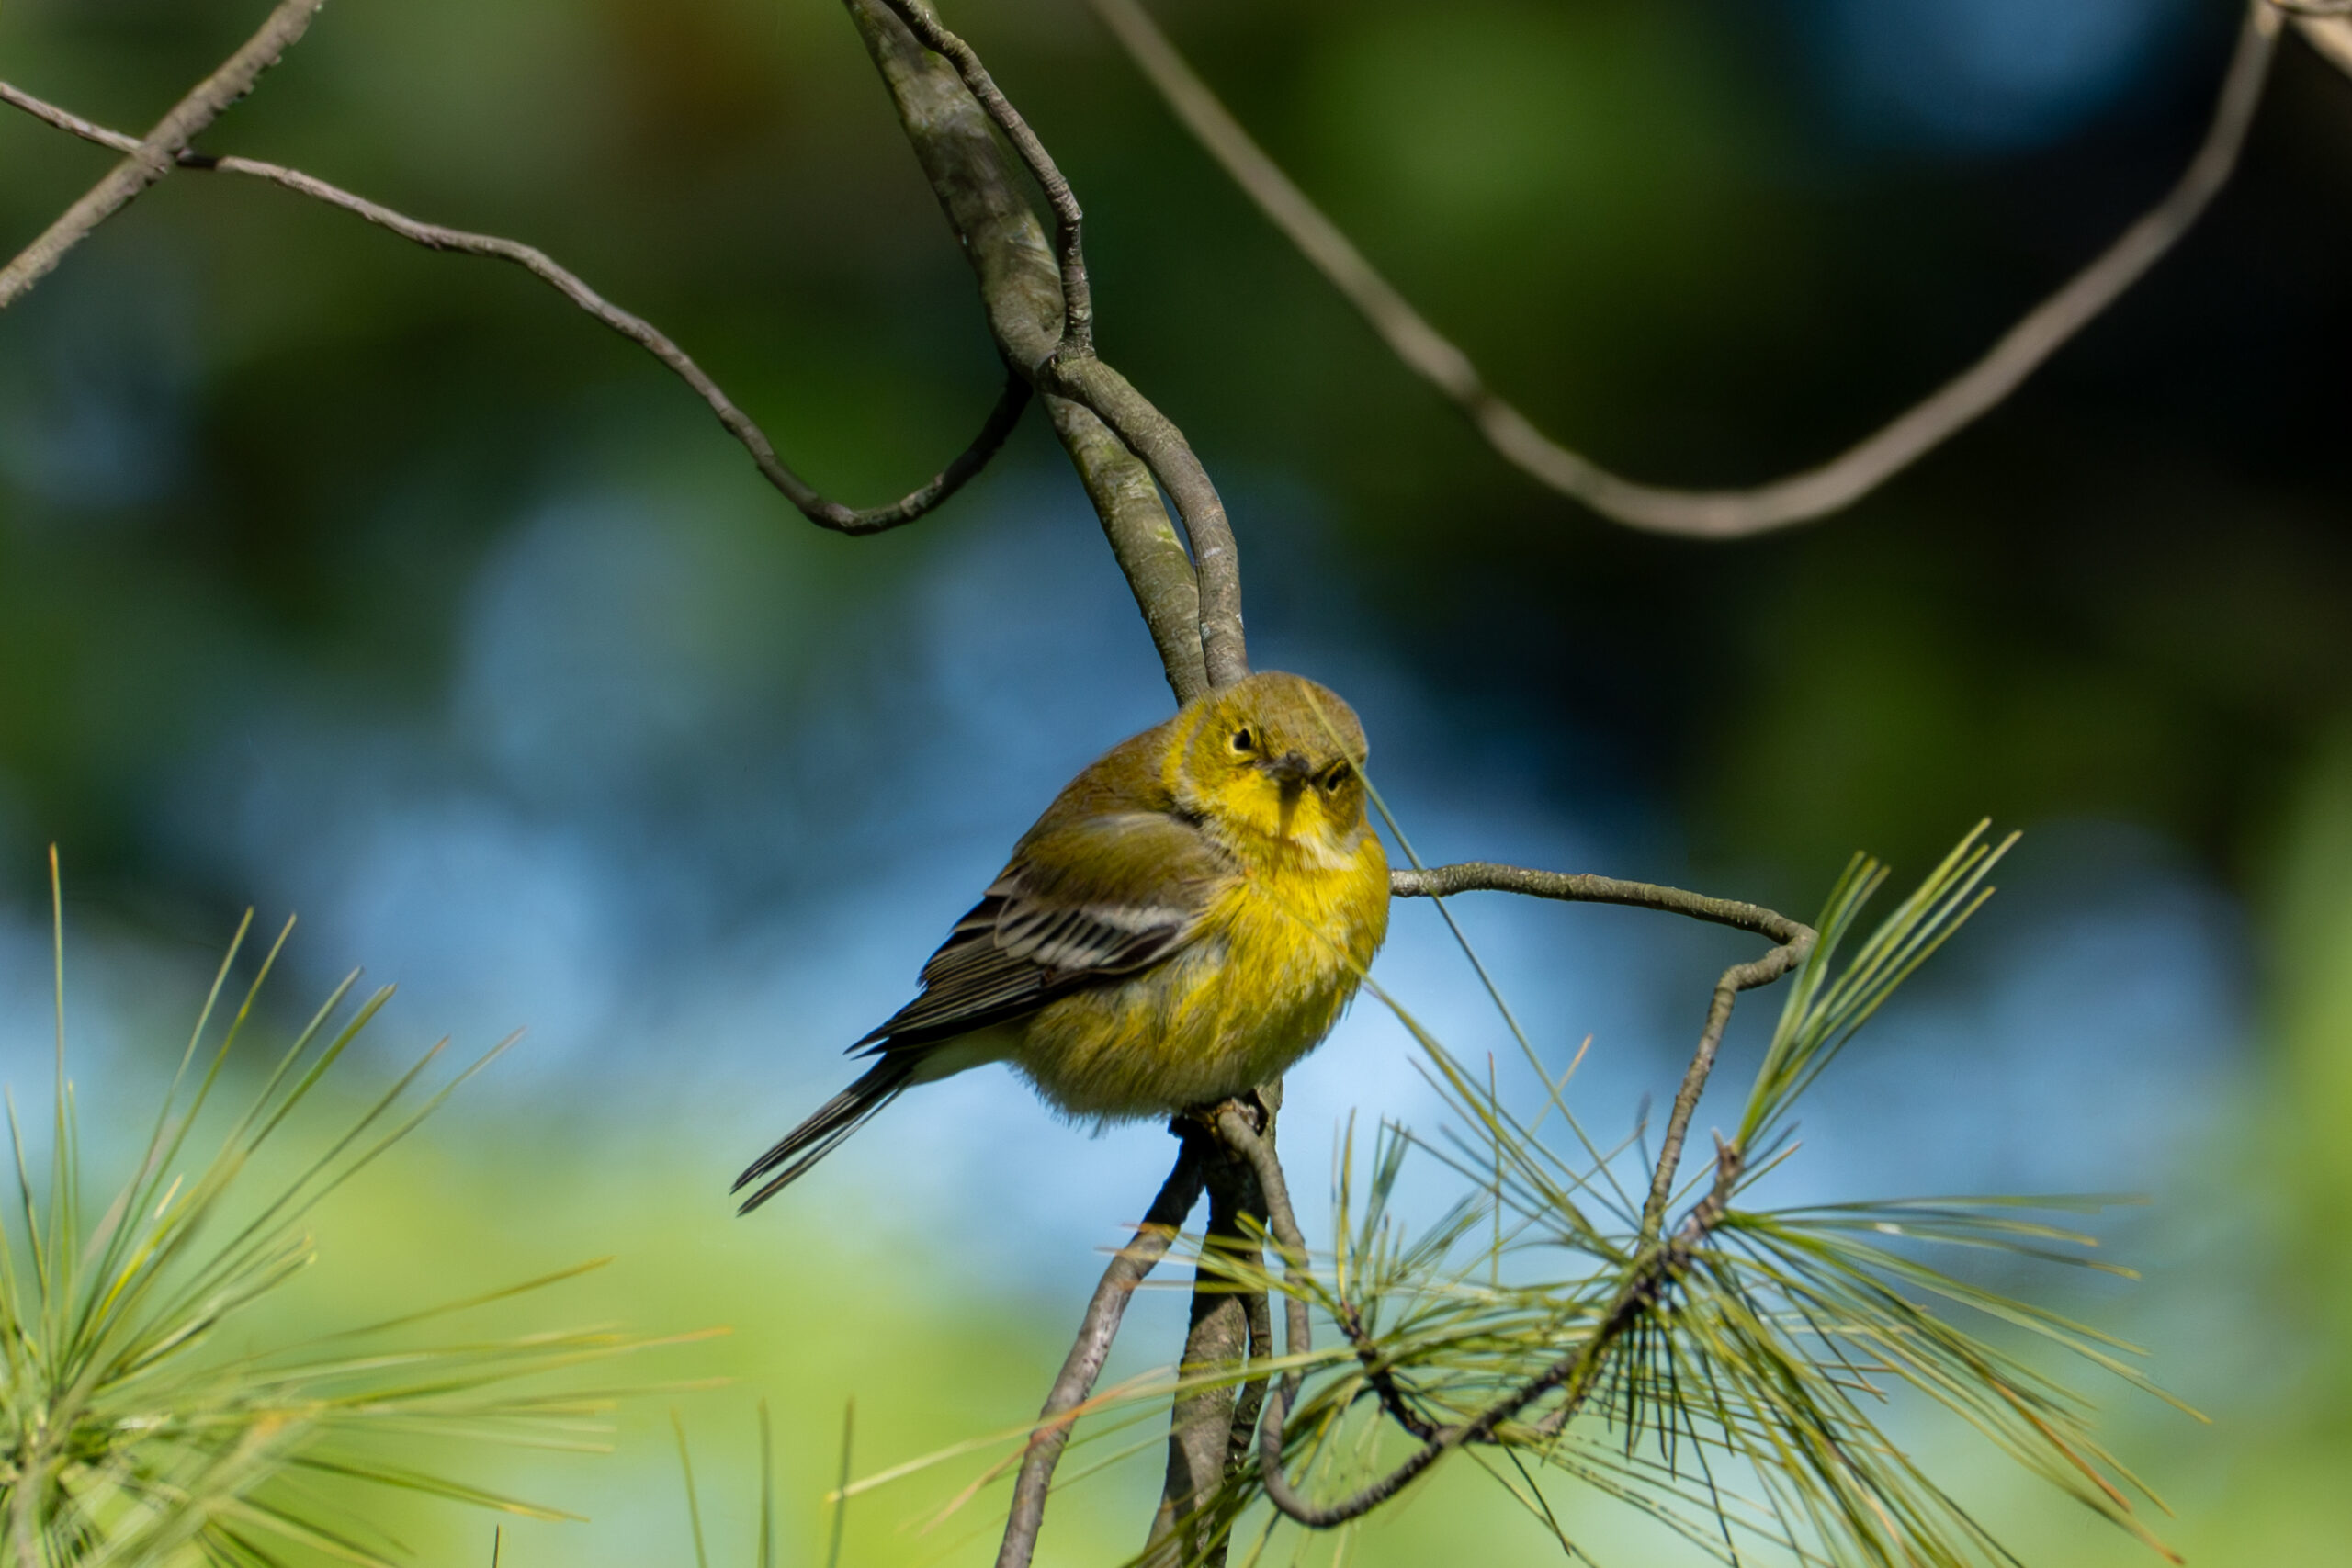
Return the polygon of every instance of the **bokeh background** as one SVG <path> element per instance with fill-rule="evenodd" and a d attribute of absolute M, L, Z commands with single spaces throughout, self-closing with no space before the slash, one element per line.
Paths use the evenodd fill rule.
<path fill-rule="evenodd" d="M 808 527 L 661 368 L 514 269 L 434 254 L 268 187 L 189 175 L 166 181 L 0 321 L 0 1067 L 21 1097 L 47 1091 L 47 843 L 64 856 L 75 1050 L 95 1158 L 145 1110 L 240 910 L 302 917 L 274 997 L 289 1018 L 351 966 L 401 987 L 356 1089 L 437 1035 L 526 1043 L 322 1220 L 296 1315 L 325 1325 L 616 1253 L 613 1268 L 527 1308 L 543 1321 L 735 1330 L 646 1372 L 733 1382 L 628 1407 L 610 1458 L 464 1460 L 594 1521 L 509 1529 L 509 1565 L 690 1561 L 665 1403 L 683 1410 L 718 1553 L 748 1562 L 754 1401 L 775 1410 L 786 1560 L 820 1556 L 844 1401 L 855 1396 L 861 1473 L 1016 1424 L 1035 1407 L 1099 1261 L 1165 1169 L 1160 1132 L 1063 1128 L 995 1071 L 924 1091 L 752 1223 L 730 1217 L 727 1179 L 843 1076 L 837 1050 L 881 1014 L 1057 783 L 1169 698 L 1081 494 L 1034 416 L 996 468 L 934 519 L 865 542 Z M 1824 1083 L 1780 1191 L 1792 1199 L 1980 1190 L 2144 1192 L 2101 1236 L 2137 1286 L 2040 1272 L 2006 1280 L 2134 1339 L 2210 1426 L 2107 1384 L 2108 1429 L 2178 1513 L 2163 1529 L 2198 1563 L 2333 1562 L 2352 1527 L 2352 83 L 2290 39 L 2236 183 L 2177 254 L 1996 413 L 1845 516 L 1731 547 L 1658 541 L 1600 524 L 1507 469 L 1257 220 L 1073 0 L 977 0 L 952 9 L 1085 199 L 1105 352 L 1184 426 L 1225 489 L 1241 538 L 1255 661 L 1327 679 L 1364 715 L 1376 773 L 1425 857 L 1488 857 L 1668 881 L 1809 913 L 1856 848 L 1915 874 L 1980 816 L 2026 830 L 1994 903 Z M 2199 135 L 2236 17 L 2224 0 L 1192 0 L 1161 15 L 1254 132 L 1539 423 L 1623 471 L 1669 483 L 1751 483 L 1826 457 L 1951 372 L 2165 188 Z M 843 15 L 820 0 L 343 0 L 203 145 L 290 163 L 428 219 L 528 239 L 677 337 L 829 491 L 863 502 L 902 491 L 965 441 L 997 385 L 968 280 Z M 1589 1034 L 1581 1110 L 1613 1129 L 1668 1087 L 1733 939 L 1640 913 L 1464 900 L 1461 917 L 1555 1066 Z M 0 75 L 109 124 L 138 130 L 251 28 L 259 0 L 14 0 L 0 7 Z M 1405 1033 L 1369 1003 L 1293 1079 L 1285 1140 L 1311 1213 L 1343 1119 L 1434 1115 Z M 1543 1562 L 1558 1546 L 1466 1469 L 1357 1542 L 1365 1562 Z M 848 1516 L 849 1563 L 985 1562 L 1002 1492 L 925 1531 L 978 1458 L 859 1499 Z M 1921 1446 L 2036 1563 L 2147 1560 L 1934 1427 Z M 1474 1060 L 1506 1039 L 1430 909 L 1404 905 L 1378 977 Z M 16 115 L 0 119 L 0 249 L 22 243 L 105 167 L 106 155 Z M 1136 1545 L 1158 1467 L 1147 1455 L 1057 1505 L 1041 1562 L 1111 1562 Z M 387 1498 L 423 1562 L 488 1562 L 486 1516 Z M 1680 1560 L 1589 1498 L 1567 1517 L 1599 1562 Z M 1167 1359 L 1183 1303 L 1141 1301 L 1114 1375 Z M 1736 1029 L 1723 1099 L 1740 1090 L 1770 998 Z"/>

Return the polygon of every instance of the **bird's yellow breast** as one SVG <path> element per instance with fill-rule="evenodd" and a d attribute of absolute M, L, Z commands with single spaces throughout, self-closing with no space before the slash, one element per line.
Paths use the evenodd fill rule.
<path fill-rule="evenodd" d="M 1008 1055 L 1046 1099 L 1069 1115 L 1107 1120 L 1161 1113 L 1170 1107 L 1218 1102 L 1273 1078 L 1322 1041 L 1346 1008 L 1385 934 L 1389 897 L 1387 863 L 1377 837 L 1366 830 L 1348 848 L 1250 837 L 1232 845 L 1238 866 L 1213 894 L 1196 936 L 1181 953 L 1125 982 L 1063 997 L 1028 1020 Z"/>

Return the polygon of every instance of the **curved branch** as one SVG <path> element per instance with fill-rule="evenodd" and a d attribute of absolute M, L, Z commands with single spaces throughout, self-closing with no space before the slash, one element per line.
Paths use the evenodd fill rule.
<path fill-rule="evenodd" d="M 1076 1338 L 1033 1429 L 1015 1483 L 1012 1503 L 996 1568 L 1027 1568 L 1035 1551 L 1054 1472 L 1069 1438 L 1077 1411 L 1090 1394 L 1115 1337 L 1133 1292 L 1170 1247 L 1202 1190 L 1204 1174 L 1193 1140 L 1185 1137 L 1170 1173 L 1131 1243 L 1113 1258 L 1091 1298 Z"/>
<path fill-rule="evenodd" d="M 943 26 L 923 0 L 881 0 L 928 49 L 948 60 L 976 101 L 1001 130 L 1043 191 L 1056 216 L 1057 260 L 1062 290 L 1063 325 L 1060 352 L 1080 355 L 1092 355 L 1092 312 L 1091 287 L 1083 258 L 1081 209 L 1068 181 L 1030 127 L 999 88 L 970 45 Z"/>
<path fill-rule="evenodd" d="M 1090 1 L 1181 120 L 1263 213 L 1356 309 L 1406 366 L 1458 405 L 1499 455 L 1533 478 L 1620 524 L 1649 532 L 1701 538 L 1740 537 L 1816 519 L 1849 506 L 2003 401 L 2044 361 L 2132 286 L 2195 223 L 2231 176 L 2265 85 L 2281 18 L 2273 0 L 2251 0 L 2205 139 L 2173 188 L 2089 265 L 2009 329 L 1981 359 L 1883 428 L 1826 463 L 1750 490 L 1693 491 L 1653 486 L 1628 479 L 1555 443 L 1487 386 L 1474 362 L 1419 313 L 1250 137 L 1155 25 L 1136 0 Z M 2317 20 L 2305 17 L 2301 25 L 2318 44 Z"/>
<path fill-rule="evenodd" d="M 533 245 L 424 222 L 291 168 L 237 156 L 212 157 L 183 148 L 173 160 L 177 167 L 254 177 L 344 210 L 427 249 L 500 260 L 521 266 L 555 288 L 582 310 L 655 356 L 703 399 L 727 431 L 746 448 L 762 475 L 810 521 L 842 534 L 860 536 L 886 531 L 918 519 L 948 499 L 989 463 L 1016 425 L 1033 393 L 1028 380 L 1013 371 L 978 435 L 948 466 L 906 497 L 886 505 L 857 510 L 827 499 L 782 461 L 764 433 L 684 350 L 651 323 L 609 302 L 582 280 Z M 141 143 L 0 82 L 0 100 L 73 134 L 118 151 L 135 152 Z"/>
<path fill-rule="evenodd" d="M 45 231 L 0 271 L 0 310 L 5 310 L 26 293 L 92 231 L 171 172 L 179 154 L 303 35 L 324 0 L 279 0 L 259 28 L 238 51 L 174 106 L 144 139 L 121 148 L 127 157 L 62 214 Z"/>
<path fill-rule="evenodd" d="M 1191 541 L 1198 590 L 1198 632 L 1207 680 L 1214 688 L 1232 684 L 1249 674 L 1243 627 L 1238 548 L 1223 502 L 1204 467 L 1178 428 L 1111 366 L 1096 357 L 1062 355 L 1040 371 L 1052 390 L 1091 410 L 1144 462 L 1172 500 Z"/>
<path fill-rule="evenodd" d="M 1208 684 L 1225 686 L 1248 675 L 1237 548 L 1228 517 L 1212 479 L 1179 429 L 1093 351 L 1091 290 L 1080 243 L 1081 212 L 1064 175 L 1023 118 L 1004 96 L 969 44 L 942 25 L 922 0 L 878 0 L 923 46 L 949 62 L 972 97 L 1003 133 L 1047 197 L 1057 216 L 1057 247 L 1063 317 L 1060 339 L 1033 367 L 1041 389 L 1081 404 L 1096 415 L 1141 459 L 1172 499 L 1191 541 L 1198 590 L 1198 630 Z"/>
<path fill-rule="evenodd" d="M 1044 367 L 1058 354 L 1069 329 L 1062 275 L 1037 217 L 1015 187 L 1011 164 L 991 131 L 993 122 L 950 59 L 924 47 L 888 0 L 842 0 L 891 95 L 901 126 L 976 277 L 991 332 L 1009 365 L 1040 382 L 1057 434 L 1080 475 L 1149 629 L 1179 704 L 1211 687 L 1203 650 L 1203 606 L 1198 577 L 1162 502 L 1153 471 L 1092 409 L 1043 382 Z M 1219 596 L 1219 622 L 1238 637 L 1238 587 Z M 1196 542 L 1216 537 L 1222 513 L 1186 520 Z M 1215 569 L 1237 579 L 1228 548 Z"/>

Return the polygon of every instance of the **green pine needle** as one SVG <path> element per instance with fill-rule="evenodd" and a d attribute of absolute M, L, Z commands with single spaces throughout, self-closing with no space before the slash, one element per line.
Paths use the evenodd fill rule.
<path fill-rule="evenodd" d="M 20 1226 L 0 1228 L 0 1545 L 7 1562 L 55 1568 L 209 1563 L 268 1568 L 288 1551 L 374 1568 L 390 1568 L 401 1550 L 365 1525 L 342 1525 L 303 1478 L 355 1481 L 533 1518 L 569 1517 L 435 1470 L 409 1468 L 381 1457 L 385 1437 L 431 1438 L 437 1456 L 452 1439 L 572 1450 L 600 1449 L 602 1398 L 521 1388 L 524 1381 L 607 1359 L 650 1343 L 590 1331 L 438 1346 L 414 1342 L 418 1327 L 573 1277 L 575 1269 L 468 1299 L 240 1357 L 219 1349 L 221 1331 L 309 1267 L 318 1251 L 303 1224 L 319 1202 L 407 1135 L 497 1050 L 411 1105 L 438 1046 L 281 1179 L 255 1175 L 256 1156 L 308 1132 L 314 1093 L 390 995 L 380 990 L 343 1016 L 356 976 L 335 989 L 199 1154 L 194 1149 L 214 1098 L 243 1071 L 238 1046 L 252 1024 L 257 996 L 288 934 L 282 931 L 206 1055 L 251 917 L 224 958 L 141 1154 L 95 1221 L 85 1217 L 75 1097 L 65 1066 L 62 897 L 57 946 L 59 1064 L 49 1166 L 37 1181 L 10 1104 Z"/>

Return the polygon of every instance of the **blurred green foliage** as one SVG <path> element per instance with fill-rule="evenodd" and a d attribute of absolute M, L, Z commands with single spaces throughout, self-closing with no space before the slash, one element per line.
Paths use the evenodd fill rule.
<path fill-rule="evenodd" d="M 1802 908 L 1857 844 L 1918 866 L 1961 820 L 2119 819 L 2162 836 L 2254 911 L 2263 1008 L 2222 1146 L 2178 1151 L 2211 1205 L 2176 1222 L 2210 1236 L 2132 1309 L 2212 1430 L 2126 1411 L 2118 1439 L 2183 1513 L 2176 1538 L 2195 1562 L 2324 1562 L 2352 1527 L 2334 1479 L 2351 1452 L 2352 1316 L 2331 1230 L 2352 1182 L 2335 1131 L 2350 1115 L 2352 570 L 2342 369 L 2352 348 L 2352 83 L 2290 45 L 2236 186 L 2182 251 L 1998 413 L 1844 518 L 1730 548 L 1636 537 L 1582 516 L 1506 469 L 1255 220 L 1071 0 L 950 7 L 1062 161 L 1087 204 L 1105 351 L 1185 427 L 1235 501 L 1256 634 L 1272 649 L 1337 586 L 1384 659 L 1483 724 L 1556 799 L 1588 802 L 1605 773 L 1674 819 L 1693 881 Z M 702 575 L 774 596 L 793 650 L 741 703 L 779 730 L 811 712 L 829 649 L 899 632 L 905 587 L 1026 477 L 1066 485 L 1033 424 L 968 503 L 883 541 L 816 536 L 660 369 L 510 269 L 428 254 L 279 192 L 184 175 L 137 203 L 0 323 L 0 866 L 59 840 L 114 919 L 165 946 L 211 943 L 250 896 L 245 873 L 158 803 L 177 770 L 261 736 L 288 708 L 434 728 L 476 574 L 554 492 L 628 487 L 691 548 L 705 513 L 774 517 L 756 564 Z M 1992 153 L 1879 144 L 1841 121 L 1809 51 L 1830 6 L 1800 0 L 1259 6 L 1201 0 L 1168 20 L 1253 131 L 1539 423 L 1632 474 L 1690 484 L 1758 480 L 1826 455 L 1946 375 L 2156 193 L 2196 139 L 2233 8 L 2198 5 L 2120 96 L 2062 140 Z M 825 0 L 345 0 L 204 145 L 286 161 L 424 217 L 531 240 L 685 344 L 821 485 L 866 501 L 929 474 L 981 417 L 997 378 L 964 274 L 846 23 Z M 668 1154 L 675 1128 L 582 1150 L 550 1128 L 462 1122 L 338 1207 L 316 1309 L 622 1251 L 594 1300 L 638 1329 L 739 1324 L 707 1362 L 747 1388 L 688 1402 L 708 1498 L 748 1472 L 752 1388 L 775 1397 L 791 1538 L 814 1550 L 842 1400 L 860 1395 L 860 1451 L 880 1465 L 1031 1409 L 1072 1303 L 942 1303 L 911 1227 L 846 1257 L 832 1232 L 735 1228 Z M 17 0 L 0 7 L 0 74 L 118 128 L 138 129 L 236 43 L 260 7 L 218 0 Z M 616 1533 L 510 1537 L 508 1563 L 651 1561 L 684 1547 L 683 1507 L 656 1412 L 639 1411 L 603 1479 L 566 1480 Z M 1372 1562 L 1544 1551 L 1467 1476 L 1447 1476 L 1363 1544 Z M 0 233 L 27 239 L 105 166 L 100 153 L 12 114 L 0 118 Z M 1128 1548 L 1148 1486 L 1118 1481 L 1057 1507 L 1045 1560 L 1091 1562 Z M 2121 1549 L 1980 1477 L 2048 1562 L 2122 1562 Z M 850 1562 L 931 1562 L 944 1538 L 895 1532 L 897 1500 L 852 1514 Z M 424 1562 L 487 1561 L 486 1533 L 423 1514 L 401 1526 Z"/>

